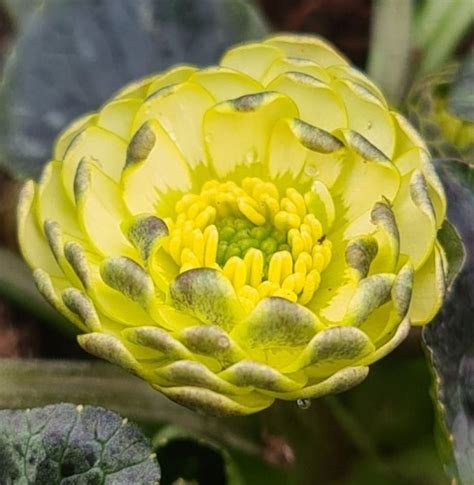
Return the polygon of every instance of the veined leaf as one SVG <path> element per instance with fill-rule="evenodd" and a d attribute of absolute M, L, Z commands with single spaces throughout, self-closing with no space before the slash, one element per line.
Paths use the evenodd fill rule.
<path fill-rule="evenodd" d="M 424 340 L 429 352 L 430 361 L 435 378 L 434 385 L 434 395 L 441 426 L 441 446 L 446 473 L 457 483 L 472 485 L 474 481 L 474 311 L 474 205 L 473 168 L 458 161 L 444 161 L 438 164 L 438 170 L 445 186 L 449 202 L 448 216 L 459 232 L 467 250 L 466 261 L 458 277 L 451 286 L 446 303 L 434 322 L 426 327 L 423 332 Z"/>
<path fill-rule="evenodd" d="M 0 410 L 0 483 L 34 483 L 38 485 L 73 484 L 86 483 L 117 484 L 158 484 L 160 479 L 160 470 L 155 456 L 151 451 L 148 441 L 139 429 L 115 413 L 103 408 L 88 406 L 76 406 L 72 404 L 60 404 L 27 410 Z"/>

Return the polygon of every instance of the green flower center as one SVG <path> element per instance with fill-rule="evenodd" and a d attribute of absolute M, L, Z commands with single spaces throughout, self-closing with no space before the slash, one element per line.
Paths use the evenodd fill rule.
<path fill-rule="evenodd" d="M 251 308 L 263 298 L 269 296 L 278 296 L 305 304 L 312 299 L 321 281 L 321 273 L 331 261 L 331 242 L 325 237 L 321 223 L 307 206 L 312 194 L 302 194 L 292 187 L 287 189 L 282 197 L 275 184 L 256 178 L 245 178 L 240 186 L 233 182 L 220 183 L 214 180 L 206 183 L 199 194 L 187 194 L 178 201 L 175 207 L 176 217 L 165 219 L 170 235 L 163 246 L 179 267 L 181 272 L 198 267 L 211 267 L 222 271 L 232 283 L 243 304 Z"/>

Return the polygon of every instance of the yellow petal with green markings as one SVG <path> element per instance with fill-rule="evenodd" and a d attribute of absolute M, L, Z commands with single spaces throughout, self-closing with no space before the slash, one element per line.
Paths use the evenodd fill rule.
<path fill-rule="evenodd" d="M 127 160 L 121 180 L 124 201 L 130 211 L 135 214 L 140 213 L 153 213 L 161 200 L 166 206 L 166 196 L 178 192 L 183 192 L 191 189 L 191 175 L 189 169 L 182 155 L 175 144 L 159 122 L 155 120 L 149 120 L 142 125 L 131 140 L 127 152 Z"/>
<path fill-rule="evenodd" d="M 393 200 L 399 189 L 400 180 L 398 172 L 391 162 L 375 147 L 361 135 L 351 130 L 342 132 L 347 144 L 352 150 L 346 156 L 341 174 L 331 191 L 335 200 L 336 210 L 340 210 L 344 215 L 339 224 L 352 222 L 372 208 L 375 203 L 383 199 Z"/>
<path fill-rule="evenodd" d="M 394 128 L 392 118 L 384 105 L 364 87 L 349 81 L 333 81 L 332 86 L 341 97 L 343 99 L 347 114 L 347 127 L 364 137 L 373 145 L 379 149 L 386 157 L 391 158 L 393 154 L 395 146 L 395 141 Z"/>
<path fill-rule="evenodd" d="M 293 180 L 297 180 L 301 176 L 311 177 L 312 173 L 301 174 L 302 170 L 310 164 L 311 152 L 315 152 L 315 158 L 317 162 L 310 168 L 322 176 L 326 164 L 329 165 L 328 169 L 333 172 L 337 163 L 332 156 L 325 156 L 340 150 L 343 146 L 339 140 L 326 131 L 309 124 L 299 119 L 287 118 L 277 122 L 271 135 L 268 158 L 268 170 L 270 177 L 278 179 L 287 175 Z"/>
<path fill-rule="evenodd" d="M 446 289 L 445 286 L 445 273 L 443 267 L 442 254 L 441 256 L 442 249 L 436 245 L 423 265 L 415 272 L 413 288 L 413 294 L 409 310 L 409 314 L 412 324 L 417 325 L 422 325 L 428 323 L 433 319 L 440 308 L 444 298 Z"/>
<path fill-rule="evenodd" d="M 74 192 L 74 183 L 76 176 L 76 172 L 81 161 L 86 158 L 94 160 L 105 174 L 115 181 L 119 181 L 122 169 L 125 163 L 127 146 L 126 142 L 113 133 L 98 127 L 92 126 L 79 133 L 72 141 L 65 154 L 63 161 L 62 178 L 66 194 L 70 197 L 71 201 L 75 201 Z"/>
<path fill-rule="evenodd" d="M 74 192 L 77 208 L 78 219 L 83 231 L 90 243 L 96 250 L 105 255 L 113 255 L 128 254 L 134 256 L 136 252 L 123 234 L 120 227 L 121 220 L 130 217 L 121 197 L 118 185 L 102 171 L 96 164 L 84 158 L 79 164 L 74 184 Z"/>
<path fill-rule="evenodd" d="M 150 83 L 148 87 L 146 97 L 150 97 L 156 93 L 163 88 L 171 85 L 184 82 L 188 80 L 197 69 L 196 67 L 187 65 L 179 65 L 179 66 L 172 68 L 168 70 L 163 74 L 156 77 Z"/>
<path fill-rule="evenodd" d="M 436 223 L 434 211 L 429 195 L 425 178 L 420 171 L 416 170 L 402 177 L 400 191 L 393 204 L 393 210 L 400 235 L 400 252 L 406 254 L 411 260 L 417 270 L 426 260 L 432 251 L 436 235 Z"/>
<path fill-rule="evenodd" d="M 109 131 L 114 133 L 123 139 L 128 140 L 131 133 L 132 123 L 135 116 L 142 103 L 141 98 L 122 98 L 105 105 L 100 112 L 97 125 Z"/>
<path fill-rule="evenodd" d="M 326 131 L 332 131 L 338 128 L 347 126 L 347 117 L 344 105 L 340 96 L 336 93 L 326 84 L 307 74 L 296 72 L 290 72 L 281 75 L 268 84 L 267 89 L 283 93 L 290 97 L 298 107 L 299 113 L 299 117 L 304 121 Z"/>
<path fill-rule="evenodd" d="M 331 78 L 349 81 L 362 86 L 374 96 L 385 106 L 387 106 L 387 102 L 384 97 L 380 89 L 372 82 L 361 72 L 355 68 L 350 66 L 337 65 L 333 66 L 328 66 L 325 71 L 333 77 Z"/>
<path fill-rule="evenodd" d="M 242 72 L 257 80 L 262 80 L 266 72 L 273 62 L 284 55 L 280 49 L 269 45 L 249 43 L 232 48 L 225 53 L 220 62 L 220 65 Z"/>
<path fill-rule="evenodd" d="M 277 93 L 268 92 L 248 95 L 218 104 L 206 113 L 203 121 L 203 125 L 206 147 L 214 170 L 219 178 L 226 178 L 240 169 L 243 174 L 261 174 L 262 162 L 266 159 L 271 132 L 280 117 L 294 117 L 298 116 L 297 108 L 291 100 L 285 96 Z M 226 143 L 219 143 L 223 136 L 225 136 Z"/>
<path fill-rule="evenodd" d="M 96 125 L 98 116 L 95 112 L 90 114 L 87 114 L 81 117 L 76 120 L 59 134 L 59 135 L 53 146 L 53 158 L 57 160 L 62 160 L 69 146 L 73 140 L 80 132 L 84 131 L 87 127 Z"/>
<path fill-rule="evenodd" d="M 138 111 L 133 124 L 132 131 L 133 135 L 149 120 L 160 123 L 179 148 L 190 167 L 194 169 L 199 165 L 206 164 L 206 160 L 203 145 L 203 136 L 201 126 L 195 123 L 195 119 L 202 119 L 206 111 L 214 105 L 215 101 L 209 92 L 197 83 L 186 82 L 163 88 L 146 99 L 142 106 Z"/>
<path fill-rule="evenodd" d="M 367 377 L 370 368 L 363 366 L 358 367 L 347 367 L 340 370 L 326 379 L 312 383 L 310 381 L 302 390 L 283 393 L 278 395 L 278 398 L 286 400 L 305 399 L 314 399 L 329 394 L 336 394 L 346 391 L 359 384 Z"/>
<path fill-rule="evenodd" d="M 240 72 L 230 69 L 222 67 L 213 67 L 195 72 L 190 78 L 190 82 L 198 84 L 205 88 L 213 97 L 217 103 L 227 100 L 227 99 L 240 97 L 247 94 L 258 92 L 263 90 L 263 86 L 254 79 Z"/>
<path fill-rule="evenodd" d="M 265 44 L 271 45 L 280 48 L 287 56 L 292 57 L 308 59 L 324 67 L 335 65 L 344 65 L 348 64 L 347 60 L 333 48 L 328 45 L 324 40 L 314 36 L 290 35 L 276 35 L 266 40 Z"/>
<path fill-rule="evenodd" d="M 73 205 L 66 195 L 62 183 L 61 174 L 62 166 L 61 162 L 55 161 L 51 161 L 46 165 L 38 185 L 37 200 L 36 206 L 39 224 L 42 226 L 46 220 L 53 220 L 59 224 L 63 232 L 76 238 L 82 238 L 83 236 L 81 232 Z"/>
<path fill-rule="evenodd" d="M 17 210 L 18 232 L 18 237 L 20 248 L 25 259 L 32 268 L 40 268 L 52 276 L 64 276 L 57 263 L 39 226 L 35 213 L 35 205 L 36 199 L 34 182 L 28 180 L 23 187 L 20 196 Z"/>
<path fill-rule="evenodd" d="M 283 74 L 292 72 L 293 73 L 300 73 L 308 75 L 315 79 L 327 84 L 331 81 L 331 77 L 328 74 L 326 69 L 315 63 L 306 59 L 286 57 L 284 58 L 279 58 L 274 61 L 266 72 L 262 80 L 262 84 L 267 87 L 273 80 Z"/>

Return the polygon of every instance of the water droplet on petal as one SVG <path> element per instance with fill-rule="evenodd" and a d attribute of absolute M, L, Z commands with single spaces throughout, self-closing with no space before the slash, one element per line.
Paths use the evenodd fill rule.
<path fill-rule="evenodd" d="M 297 405 L 300 409 L 305 410 L 309 409 L 311 405 L 311 399 L 303 398 L 296 400 Z"/>
<path fill-rule="evenodd" d="M 314 165 L 308 164 L 304 167 L 304 171 L 307 176 L 315 178 L 319 173 L 319 171 Z"/>

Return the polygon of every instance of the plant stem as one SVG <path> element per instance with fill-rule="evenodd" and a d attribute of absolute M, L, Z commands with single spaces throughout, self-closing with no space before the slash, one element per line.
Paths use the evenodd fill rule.
<path fill-rule="evenodd" d="M 336 420 L 349 438 L 362 455 L 370 459 L 379 470 L 388 477 L 392 477 L 393 471 L 389 465 L 381 459 L 375 445 L 369 437 L 366 430 L 361 427 L 359 423 L 352 414 L 348 412 L 337 396 L 327 396 L 324 400 Z"/>
<path fill-rule="evenodd" d="M 369 74 L 374 81 L 381 86 L 388 99 L 392 104 L 397 105 L 401 100 L 406 89 L 410 66 L 409 59 L 411 48 L 411 26 L 413 5 L 411 0 L 378 0 L 374 3 L 373 12 L 368 67 Z"/>
<path fill-rule="evenodd" d="M 450 59 L 460 41 L 474 21 L 474 6 L 471 0 L 454 0 L 450 1 L 428 0 L 426 6 L 415 23 L 414 34 L 416 41 L 416 47 L 422 51 L 422 58 L 418 73 L 422 75 L 435 70 L 440 67 Z"/>
<path fill-rule="evenodd" d="M 31 408 L 59 402 L 66 402 L 101 406 L 116 411 L 121 415 L 142 423 L 171 423 L 206 436 L 219 443 L 236 449 L 251 455 L 259 455 L 261 448 L 258 436 L 251 428 L 251 423 L 238 418 L 215 418 L 200 415 L 174 403 L 153 389 L 143 381 L 119 368 L 106 363 L 93 361 L 0 359 L 0 409 Z"/>

